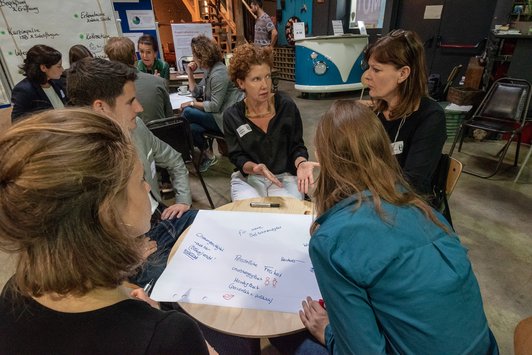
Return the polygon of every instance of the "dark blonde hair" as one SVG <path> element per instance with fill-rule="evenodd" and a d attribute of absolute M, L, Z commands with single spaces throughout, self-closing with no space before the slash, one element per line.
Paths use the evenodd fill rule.
<path fill-rule="evenodd" d="M 71 65 L 81 59 L 88 57 L 92 58 L 94 57 L 92 53 L 88 48 L 83 45 L 79 44 L 72 46 L 69 50 L 69 64 Z"/>
<path fill-rule="evenodd" d="M 132 40 L 126 37 L 112 37 L 108 39 L 108 40 L 104 48 L 104 51 L 111 61 L 117 61 L 130 66 L 134 66 L 136 59 L 135 46 Z"/>
<path fill-rule="evenodd" d="M 410 69 L 410 74 L 404 81 L 399 84 L 399 94 L 400 98 L 398 106 L 393 108 L 390 117 L 395 118 L 404 117 L 415 111 L 421 97 L 428 95 L 427 76 L 426 72 L 427 70 L 423 45 L 418 35 L 414 31 L 400 30 L 394 30 L 378 40 L 365 51 L 365 61 L 368 62 L 371 57 L 377 62 L 385 64 L 392 64 L 397 70 L 407 65 Z M 374 99 L 375 112 L 382 112 L 388 109 L 388 103 L 381 99 Z"/>
<path fill-rule="evenodd" d="M 273 52 L 270 46 L 262 47 L 252 44 L 243 44 L 234 49 L 233 56 L 230 61 L 229 72 L 230 78 L 238 88 L 237 78 L 244 81 L 252 66 L 266 64 L 271 68 L 273 67 Z"/>
<path fill-rule="evenodd" d="M 142 250 L 145 245 L 143 238 L 130 237 L 115 205 L 127 198 L 125 190 L 137 156 L 127 134 L 123 132 L 119 125 L 109 118 L 84 109 L 64 109 L 47 111 L 33 116 L 13 126 L 0 137 L 0 250 L 19 254 L 14 280 L 16 289 L 24 295 L 39 296 L 48 293 L 83 295 L 95 288 L 114 288 L 123 282 L 142 262 Z"/>
<path fill-rule="evenodd" d="M 369 190 L 377 213 L 386 221 L 382 208 L 382 200 L 397 206 L 413 205 L 420 209 L 428 218 L 440 227 L 445 228 L 437 219 L 429 206 L 420 197 L 416 195 L 402 176 L 401 169 L 391 151 L 390 141 L 386 132 L 376 115 L 367 107 L 353 100 L 339 100 L 334 102 L 330 108 L 322 117 L 317 126 L 315 138 L 316 153 L 321 167 L 314 195 L 315 205 L 319 216 L 342 200 L 353 195 L 358 195 L 358 202 L 357 209 L 366 197 L 362 195 L 362 191 Z"/>
<path fill-rule="evenodd" d="M 211 68 L 218 62 L 222 61 L 222 55 L 221 50 L 217 43 L 212 39 L 209 38 L 204 35 L 199 35 L 191 39 L 191 47 L 193 55 L 197 59 L 199 63 L 197 63 L 200 67 L 204 67 Z"/>

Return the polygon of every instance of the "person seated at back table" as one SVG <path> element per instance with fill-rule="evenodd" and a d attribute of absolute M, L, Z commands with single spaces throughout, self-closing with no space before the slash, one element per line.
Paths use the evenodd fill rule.
<path fill-rule="evenodd" d="M 137 67 L 139 71 L 157 76 L 169 80 L 170 78 L 169 64 L 161 59 L 157 58 L 158 48 L 158 44 L 155 38 L 149 34 L 145 34 L 138 38 L 138 49 L 140 54 L 141 60 L 137 62 Z"/>
<path fill-rule="evenodd" d="M 196 323 L 187 316 L 177 312 L 163 312 L 136 298 L 148 299 L 140 288 L 131 292 L 121 285 L 143 261 L 148 245 L 142 235 L 150 229 L 150 204 L 147 194 L 150 188 L 143 177 L 143 167 L 126 132 L 111 119 L 87 110 L 63 110 L 40 113 L 11 127 L 0 139 L 0 250 L 15 254 L 17 260 L 15 273 L 5 286 L 0 296 L 0 354 L 7 354 L 207 354 L 211 353 Z"/>
<path fill-rule="evenodd" d="M 151 255 L 141 271 L 130 279 L 132 283 L 142 286 L 159 277 L 165 267 L 168 256 L 172 247 L 179 236 L 194 220 L 198 210 L 189 210 L 192 202 L 188 177 L 188 171 L 179 152 L 157 138 L 152 133 L 136 115 L 143 110 L 136 97 L 135 87 L 136 69 L 116 61 L 110 61 L 99 58 L 84 58 L 74 64 L 68 77 L 68 92 L 72 105 L 92 108 L 95 111 L 107 115 L 118 122 L 125 130 L 131 133 L 133 142 L 144 168 L 144 179 L 150 184 L 151 190 L 149 194 L 152 210 L 152 227 L 146 235 L 157 243 L 157 252 Z M 166 169 L 170 174 L 175 195 L 175 203 L 167 207 L 163 202 L 159 189 L 156 171 L 156 166 Z"/>
<path fill-rule="evenodd" d="M 23 63 L 20 67 L 23 74 L 26 78 L 16 84 L 12 91 L 11 99 L 13 106 L 11 117 L 13 123 L 24 116 L 41 110 L 63 108 L 67 101 L 64 89 L 59 79 L 63 72 L 61 53 L 55 49 L 46 45 L 35 45 L 29 49 Z"/>
<path fill-rule="evenodd" d="M 431 181 L 441 156 L 446 137 L 445 115 L 441 106 L 428 96 L 425 56 L 423 45 L 415 31 L 395 30 L 378 40 L 365 51 L 365 58 L 368 68 L 363 74 L 362 81 L 368 87 L 371 98 L 371 106 L 381 121 L 392 143 L 393 152 L 399 163 L 406 179 L 417 192 L 430 198 L 433 193 Z"/>
<path fill-rule="evenodd" d="M 160 77 L 144 73 L 136 69 L 137 77 L 135 81 L 136 97 L 143 107 L 143 111 L 139 113 L 139 117 L 146 123 L 155 120 L 172 117 L 173 113 L 168 90 L 167 81 Z M 110 37 L 103 50 L 110 60 L 120 62 L 129 66 L 135 68 L 136 56 L 134 43 L 128 37 Z"/>
<path fill-rule="evenodd" d="M 302 321 L 314 336 L 326 345 L 331 354 L 498 354 L 497 344 L 489 328 L 483 308 L 480 290 L 465 249 L 446 220 L 415 193 L 403 177 L 401 170 L 390 149 L 390 139 L 375 114 L 365 106 L 353 100 L 341 100 L 335 102 L 320 120 L 316 129 L 315 146 L 320 169 L 313 198 L 317 215 L 311 230 L 309 253 L 326 310 L 317 302 L 309 298 L 303 302 Z"/>
<path fill-rule="evenodd" d="M 217 162 L 216 156 L 209 148 L 206 140 L 203 135 L 205 131 L 223 135 L 223 112 L 232 105 L 243 98 L 243 93 L 235 87 L 228 77 L 226 65 L 222 62 L 222 54 L 219 46 L 211 39 L 203 35 L 198 35 L 191 40 L 191 47 L 194 60 L 185 67 L 188 77 L 188 84 L 194 100 L 182 104 L 183 116 L 190 122 L 194 145 L 200 149 L 204 156 L 200 165 L 200 172 L 204 172 Z M 197 85 L 193 73 L 198 67 L 204 69 L 204 77 Z"/>
<path fill-rule="evenodd" d="M 91 51 L 85 46 L 80 44 L 76 44 L 69 48 L 69 68 L 77 61 L 86 57 L 94 57 Z M 66 89 L 67 77 L 69 69 L 65 69 L 60 78 L 62 86 Z"/>
<path fill-rule="evenodd" d="M 293 100 L 284 93 L 271 93 L 271 70 L 273 59 L 271 47 L 261 47 L 251 44 L 245 44 L 237 47 L 230 62 L 229 73 L 232 81 L 246 94 L 246 98 L 224 111 L 224 134 L 228 147 L 230 160 L 238 169 L 231 175 L 231 196 L 233 201 L 262 196 L 291 196 L 302 200 L 313 182 L 312 171 L 315 164 L 308 161 L 308 153 L 303 140 L 303 126 L 299 110 Z"/>

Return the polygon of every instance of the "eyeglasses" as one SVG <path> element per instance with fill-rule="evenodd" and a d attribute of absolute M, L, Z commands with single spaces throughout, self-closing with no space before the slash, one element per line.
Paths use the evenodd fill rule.
<path fill-rule="evenodd" d="M 407 45 L 408 49 L 412 55 L 413 59 L 416 53 L 415 48 L 415 39 L 411 38 L 412 32 L 403 30 L 404 29 L 398 29 L 390 32 L 387 36 L 394 38 L 405 38 Z"/>

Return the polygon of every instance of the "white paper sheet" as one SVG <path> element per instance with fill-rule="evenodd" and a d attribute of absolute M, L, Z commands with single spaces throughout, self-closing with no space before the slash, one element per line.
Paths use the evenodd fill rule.
<path fill-rule="evenodd" d="M 303 215 L 245 212 L 210 211 L 201 210 L 198 214 L 191 228 L 171 261 L 154 287 L 151 297 L 158 301 L 177 301 L 182 302 L 295 313 L 301 308 L 301 302 L 307 295 L 319 300 L 320 294 L 308 253 L 309 231 L 313 216 Z"/>
<path fill-rule="evenodd" d="M 193 101 L 193 98 L 189 95 L 182 95 L 178 93 L 173 93 L 169 95 L 171 104 L 173 110 L 179 109 L 183 103 Z"/>

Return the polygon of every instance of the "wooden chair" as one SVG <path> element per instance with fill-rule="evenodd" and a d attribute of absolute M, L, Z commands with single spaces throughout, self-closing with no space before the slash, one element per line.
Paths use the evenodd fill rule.
<path fill-rule="evenodd" d="M 446 191 L 447 199 L 449 199 L 453 191 L 462 172 L 463 166 L 463 164 L 458 160 L 454 158 L 450 157 L 449 167 L 448 174 L 446 182 Z"/>
<path fill-rule="evenodd" d="M 532 355 L 532 317 L 528 317 L 520 322 L 515 329 L 514 336 L 514 351 L 515 355 Z"/>
<path fill-rule="evenodd" d="M 454 189 L 461 174 L 463 166 L 461 162 L 456 159 L 450 157 L 446 154 L 442 154 L 436 170 L 432 179 L 433 191 L 433 196 L 431 201 L 431 205 L 440 212 L 452 226 L 452 219 L 448 203 L 448 200 Z"/>

